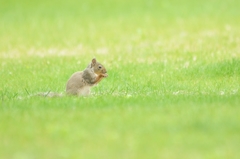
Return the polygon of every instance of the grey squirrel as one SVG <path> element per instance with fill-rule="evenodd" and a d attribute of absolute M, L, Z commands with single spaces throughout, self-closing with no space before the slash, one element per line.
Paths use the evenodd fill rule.
<path fill-rule="evenodd" d="M 86 96 L 90 94 L 90 88 L 96 85 L 104 78 L 108 77 L 107 71 L 103 65 L 101 63 L 97 62 L 96 58 L 93 58 L 90 64 L 82 71 L 80 71 L 73 73 L 69 79 L 66 84 L 66 94 L 69 95 L 82 96 Z M 64 95 L 62 94 L 51 92 L 46 92 L 44 93 L 38 93 L 37 96 L 54 97 L 60 97 Z"/>
<path fill-rule="evenodd" d="M 86 69 L 82 70 L 84 71 L 75 72 L 70 78 L 67 82 L 66 87 L 66 93 L 69 95 L 85 96 L 90 94 L 90 88 L 94 86 L 99 83 L 102 79 L 108 77 L 107 71 L 104 66 L 100 63 L 94 58 L 93 58 L 91 62 Z"/>

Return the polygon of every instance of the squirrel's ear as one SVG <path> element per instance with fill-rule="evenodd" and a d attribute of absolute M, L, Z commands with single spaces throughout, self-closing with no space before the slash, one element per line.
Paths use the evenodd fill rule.
<path fill-rule="evenodd" d="M 96 64 L 97 60 L 96 62 L 96 58 L 93 58 L 92 60 L 92 64 Z"/>

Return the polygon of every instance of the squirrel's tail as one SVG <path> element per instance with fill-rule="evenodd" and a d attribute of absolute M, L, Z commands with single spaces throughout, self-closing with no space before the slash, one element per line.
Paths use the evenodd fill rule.
<path fill-rule="evenodd" d="M 34 95 L 37 96 L 48 97 L 52 98 L 53 97 L 62 97 L 65 95 L 62 93 L 48 92 L 41 92 Z"/>

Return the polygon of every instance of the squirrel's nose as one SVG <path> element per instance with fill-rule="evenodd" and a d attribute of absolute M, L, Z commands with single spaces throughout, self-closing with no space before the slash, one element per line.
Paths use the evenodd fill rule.
<path fill-rule="evenodd" d="M 101 73 L 107 73 L 107 70 L 105 69 L 101 71 L 103 72 Z"/>

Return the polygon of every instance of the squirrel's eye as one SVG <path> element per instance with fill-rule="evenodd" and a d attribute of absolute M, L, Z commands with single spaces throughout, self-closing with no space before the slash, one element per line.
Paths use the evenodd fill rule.
<path fill-rule="evenodd" d="M 101 66 L 97 67 L 100 69 L 103 67 Z"/>

